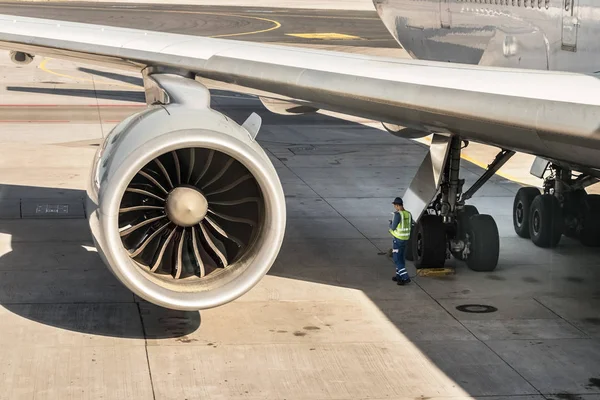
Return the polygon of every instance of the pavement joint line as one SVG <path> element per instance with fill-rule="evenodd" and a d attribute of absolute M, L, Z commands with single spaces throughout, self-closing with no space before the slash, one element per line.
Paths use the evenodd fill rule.
<path fill-rule="evenodd" d="M 561 320 L 562 320 L 574 328 L 585 336 L 586 337 L 582 339 L 590 339 L 593 338 L 581 329 L 569 321 L 564 318 L 549 307 L 547 306 L 536 298 L 534 296 L 533 300 L 556 316 Z"/>
<path fill-rule="evenodd" d="M 318 193 L 306 182 L 298 175 L 286 164 L 282 161 L 271 151 L 267 150 L 272 156 L 281 161 L 283 165 L 303 183 L 312 191 L 314 192 L 316 196 L 324 201 L 328 205 L 344 220 L 351 226 L 366 240 L 378 251 L 385 251 L 381 249 L 370 239 L 359 229 L 353 224 L 343 215 L 331 204 L 327 200 L 327 199 L 322 196 Z M 417 284 L 422 290 L 424 289 Z M 410 277 L 414 278 L 415 276 Z"/>
<path fill-rule="evenodd" d="M 478 337 L 454 315 L 447 309 L 435 298 L 425 290 L 423 289 L 424 292 L 440 307 L 453 319 L 471 334 L 475 339 L 481 343 L 490 351 L 495 355 L 507 366 L 519 376 L 532 388 L 541 396 L 543 396 L 541 391 L 536 387 L 509 363 L 490 347 L 486 342 L 482 340 Z"/>
<path fill-rule="evenodd" d="M 135 305 L 136 304 L 141 325 L 142 331 L 144 338 L 144 345 L 147 364 L 150 382 L 151 387 L 152 391 L 153 400 L 156 400 L 156 395 L 152 373 L 148 350 L 148 343 L 147 334 L 141 309 L 140 302 L 136 301 L 135 297 L 132 292 L 133 301 Z"/>
<path fill-rule="evenodd" d="M 98 123 L 100 126 L 100 132 L 103 138 L 105 138 L 106 137 L 103 124 L 102 116 L 99 107 L 96 107 L 96 111 L 98 118 Z M 93 89 L 96 101 L 96 105 L 98 106 L 99 100 L 95 81 L 93 75 L 92 77 L 92 81 Z"/>

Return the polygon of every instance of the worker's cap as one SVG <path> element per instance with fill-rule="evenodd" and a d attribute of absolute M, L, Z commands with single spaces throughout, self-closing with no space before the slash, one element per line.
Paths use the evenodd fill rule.
<path fill-rule="evenodd" d="M 396 197 L 392 203 L 392 204 L 403 205 L 403 202 L 402 198 L 398 197 Z"/>

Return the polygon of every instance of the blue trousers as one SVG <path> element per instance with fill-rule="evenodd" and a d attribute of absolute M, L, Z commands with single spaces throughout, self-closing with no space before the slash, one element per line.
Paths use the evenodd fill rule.
<path fill-rule="evenodd" d="M 392 257 L 394 262 L 396 266 L 396 275 L 398 279 L 405 280 L 409 279 L 409 276 L 406 270 L 405 265 L 405 252 L 407 241 L 393 238 Z"/>

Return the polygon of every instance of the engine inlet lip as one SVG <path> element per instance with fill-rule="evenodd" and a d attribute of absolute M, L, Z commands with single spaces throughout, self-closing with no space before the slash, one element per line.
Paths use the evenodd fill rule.
<path fill-rule="evenodd" d="M 113 174 L 115 181 L 102 196 L 109 201 L 101 202 L 100 210 L 107 248 L 114 249 L 106 254 L 110 265 L 118 265 L 122 268 L 111 268 L 117 276 L 133 293 L 154 303 L 171 309 L 192 310 L 211 308 L 230 302 L 248 291 L 266 274 L 276 258 L 283 241 L 286 223 L 285 200 L 277 174 L 264 153 L 260 154 L 248 144 L 234 136 L 210 130 L 200 129 L 184 129 L 164 134 L 148 142 L 131 152 L 128 157 L 131 163 L 122 163 Z M 130 260 L 122 244 L 118 227 L 118 212 L 121 199 L 131 180 L 148 162 L 164 153 L 190 147 L 196 147 L 216 150 L 225 153 L 242 163 L 255 178 L 263 194 L 265 211 L 264 229 L 254 244 L 259 250 L 247 253 L 246 258 L 240 261 L 240 266 L 231 272 L 223 279 L 224 283 L 207 291 L 176 291 L 163 287 L 149 279 L 147 272 L 142 270 Z"/>

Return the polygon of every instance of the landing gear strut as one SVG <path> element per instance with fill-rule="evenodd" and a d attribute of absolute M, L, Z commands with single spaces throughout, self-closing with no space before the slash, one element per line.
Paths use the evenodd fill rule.
<path fill-rule="evenodd" d="M 495 221 L 491 216 L 479 213 L 476 207 L 465 204 L 515 152 L 502 150 L 480 178 L 463 194 L 464 179 L 460 179 L 460 157 L 464 142 L 457 136 L 448 137 L 440 135 L 434 135 L 429 153 L 421 165 L 415 178 L 405 196 L 405 207 L 412 212 L 423 210 L 420 215 L 412 215 L 417 221 L 410 238 L 411 256 L 417 268 L 442 268 L 446 260 L 452 256 L 467 263 L 473 271 L 491 271 L 496 268 L 499 254 L 499 235 Z"/>
<path fill-rule="evenodd" d="M 546 248 L 552 248 L 558 245 L 563 235 L 579 239 L 581 243 L 587 246 L 600 246 L 600 196 L 587 194 L 584 188 L 599 181 L 597 178 L 586 174 L 574 175 L 572 170 L 549 162 L 538 157 L 531 168 L 531 174 L 544 179 L 543 190 L 531 187 L 522 187 L 516 194 L 513 206 L 513 224 L 516 234 L 524 238 L 530 238 L 536 246 Z"/>

